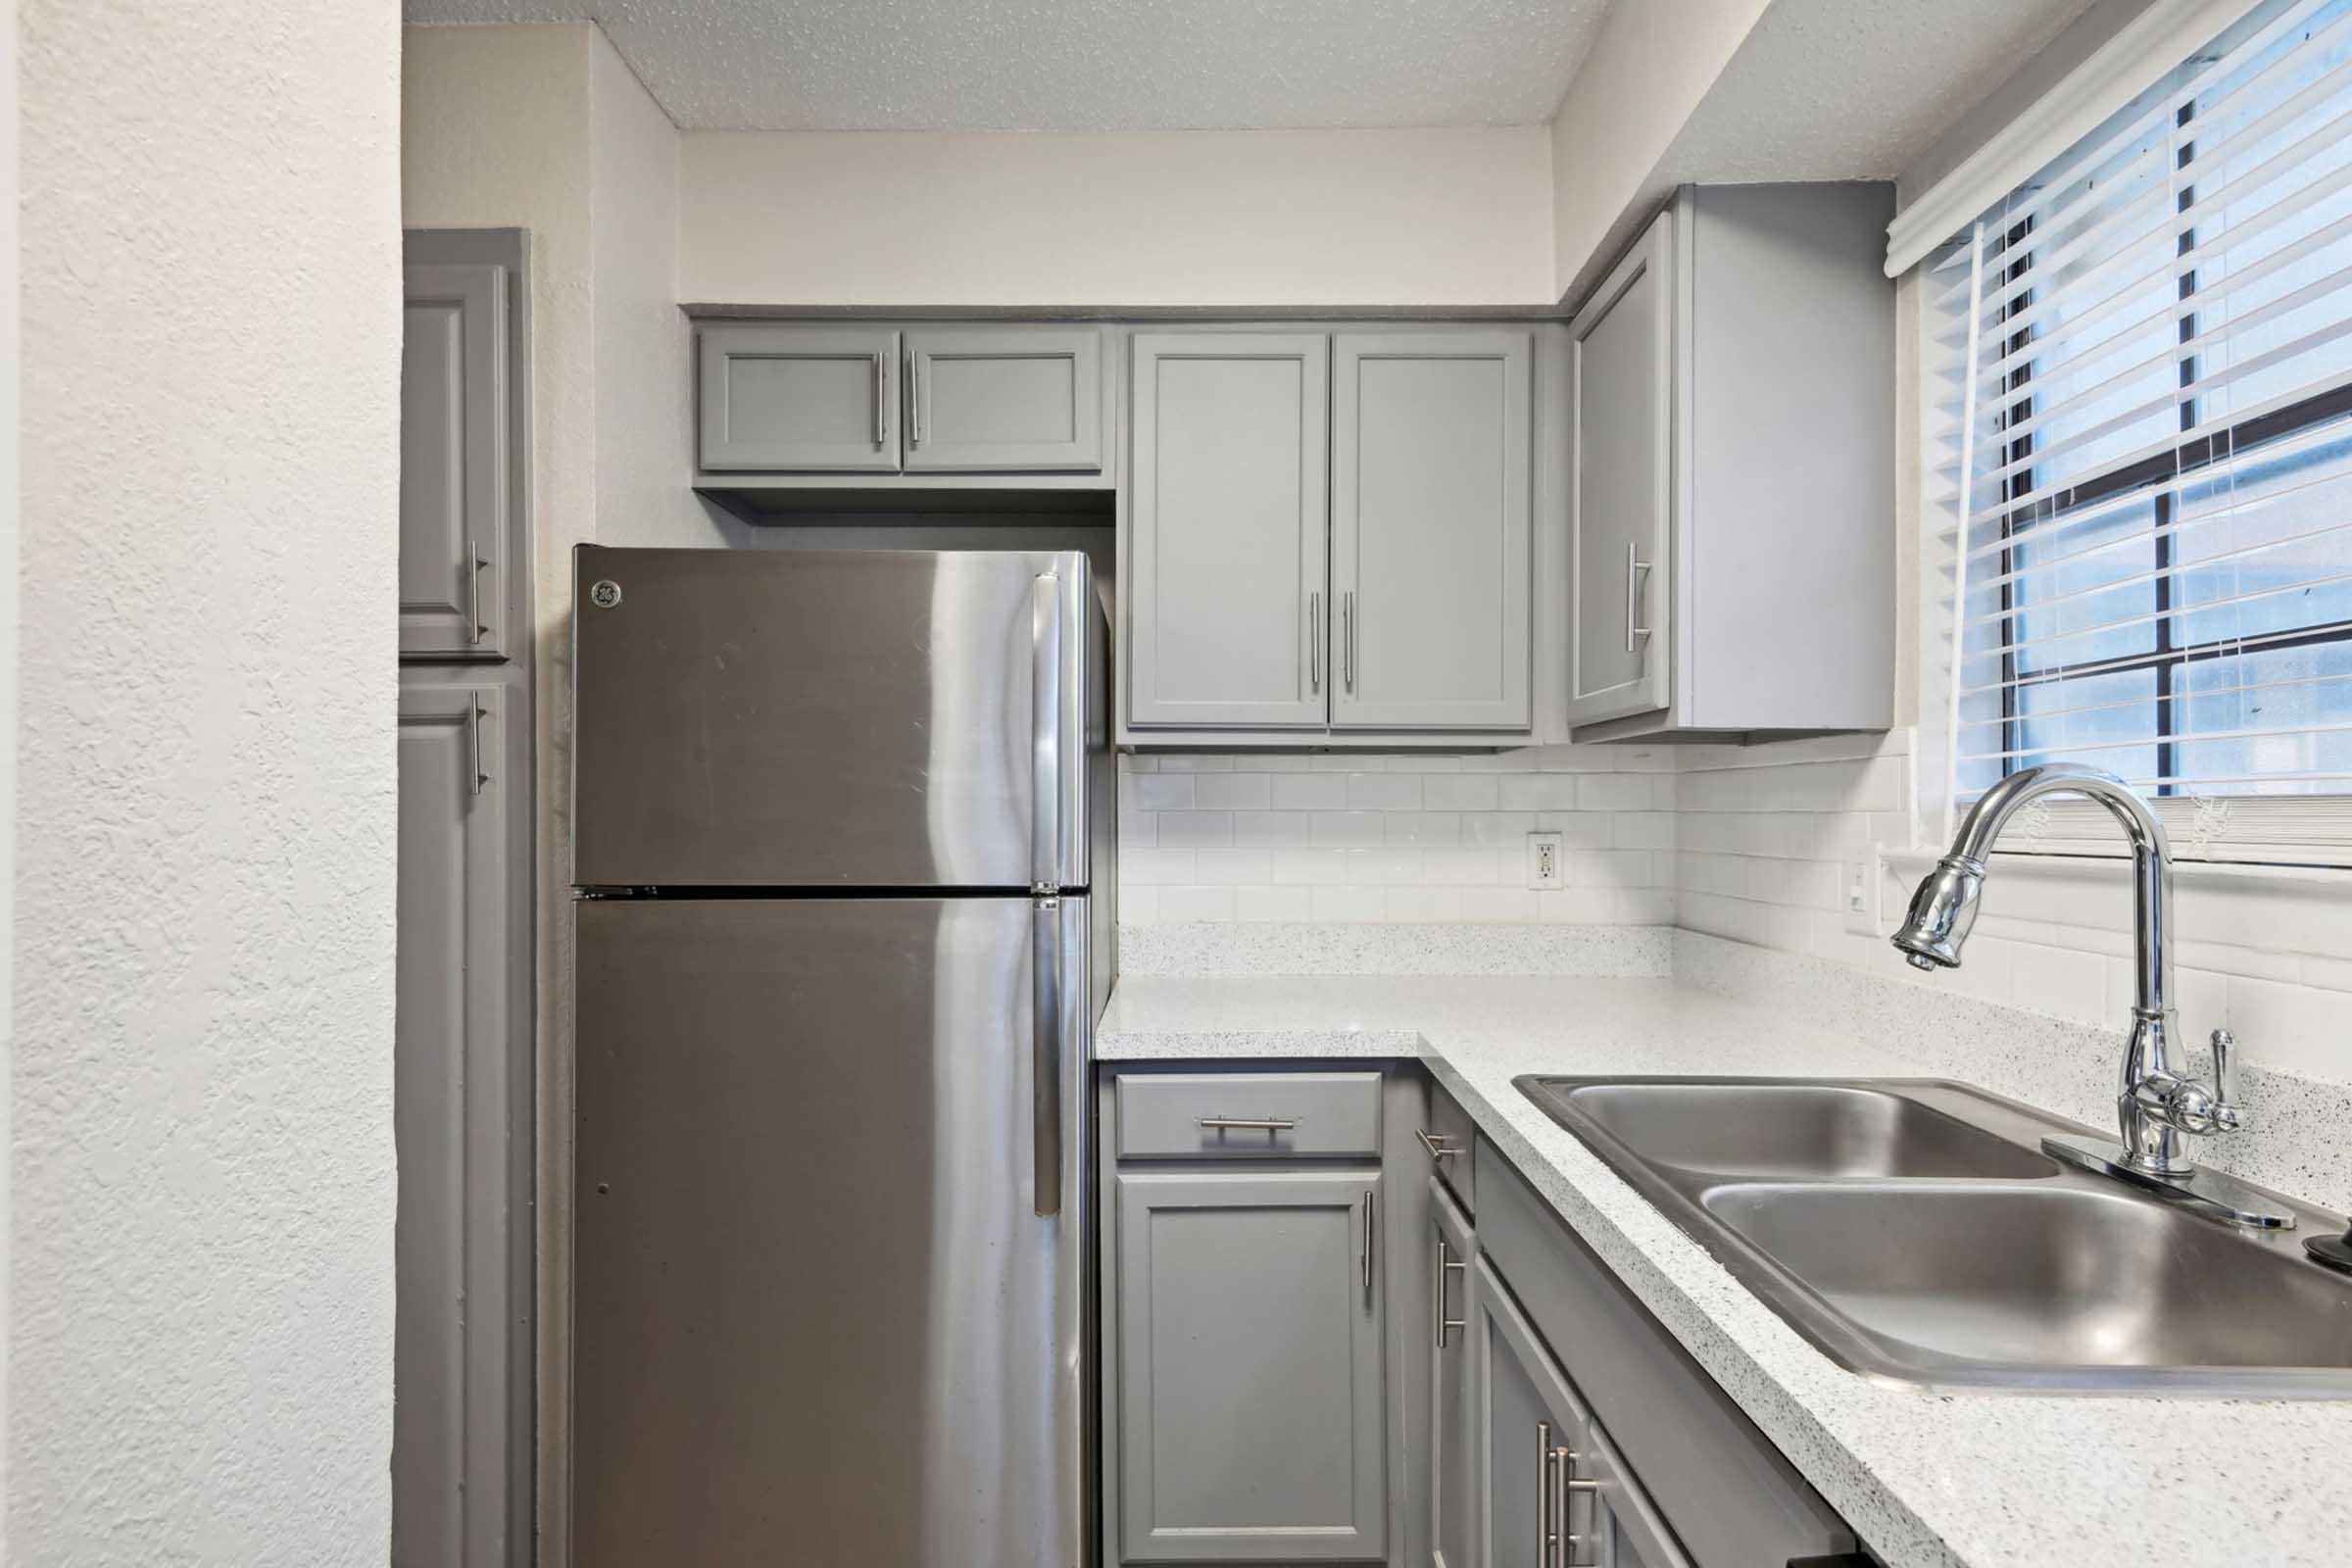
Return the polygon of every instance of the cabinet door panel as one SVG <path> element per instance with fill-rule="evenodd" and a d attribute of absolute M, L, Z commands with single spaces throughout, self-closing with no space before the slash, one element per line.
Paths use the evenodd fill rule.
<path fill-rule="evenodd" d="M 700 458 L 706 470 L 890 472 L 900 467 L 900 436 L 896 391 L 900 334 L 885 328 L 747 325 L 700 327 Z"/>
<path fill-rule="evenodd" d="M 509 420 L 512 390 L 508 312 L 512 270 L 496 264 L 409 265 L 405 270 L 402 396 L 400 544 L 400 654 L 498 657 L 506 651 L 514 481 Z"/>
<path fill-rule="evenodd" d="M 1148 725 L 1322 728 L 1327 719 L 1327 671 L 1316 631 L 1330 621 L 1326 588 L 1328 349 L 1322 334 L 1140 334 L 1133 340 L 1134 476 L 1131 501 L 1128 617 L 1131 723 Z"/>
<path fill-rule="evenodd" d="M 1116 1179 L 1120 1544 L 1126 1561 L 1313 1561 L 1377 1559 L 1386 1553 L 1385 1423 L 1379 1271 L 1370 1255 L 1377 1173 L 1251 1172 L 1203 1173 L 1121 1172 Z"/>
<path fill-rule="evenodd" d="M 1526 331 L 1498 329 L 1469 332 L 1340 334 L 1334 346 L 1333 543 L 1335 727 L 1515 729 L 1530 722 L 1530 392 L 1531 339 Z"/>
<path fill-rule="evenodd" d="M 1472 1283 L 1469 1264 L 1476 1252 L 1469 1226 L 1436 1178 L 1430 1180 L 1432 1215 L 1433 1367 L 1430 1440 L 1432 1568 L 1475 1568 L 1476 1513 L 1475 1505 L 1478 1413 L 1471 1330 Z"/>
<path fill-rule="evenodd" d="M 1579 724 L 1663 709 L 1670 701 L 1672 649 L 1672 403 L 1674 375 L 1673 214 L 1662 214 L 1571 325 L 1572 462 L 1570 526 L 1574 612 L 1570 646 L 1569 721 Z"/>
<path fill-rule="evenodd" d="M 906 471 L 960 471 L 1092 472 L 1102 468 L 1102 329 L 1095 327 L 1010 326 L 913 328 L 906 333 Z"/>
<path fill-rule="evenodd" d="M 527 1506 L 507 1464 L 512 1454 L 510 1323 L 525 1305 L 513 1298 L 513 1226 L 521 1207 L 510 1202 L 506 1163 L 515 1106 L 509 1035 L 508 975 L 528 955 L 510 950 L 508 844 L 507 692 L 487 685 L 405 687 L 400 696 L 395 1124 L 398 1181 L 395 1341 L 396 1385 L 390 1562 L 397 1568 L 498 1568 L 528 1542 Z"/>

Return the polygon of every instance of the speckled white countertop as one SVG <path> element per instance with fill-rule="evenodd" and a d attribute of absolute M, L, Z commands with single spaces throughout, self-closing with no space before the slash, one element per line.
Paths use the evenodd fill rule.
<path fill-rule="evenodd" d="M 1904 1055 L 1805 1021 L 1786 1005 L 1762 1005 L 1670 978 L 1351 976 L 1303 978 L 1139 976 L 1120 980 L 1097 1037 L 1098 1059 L 1420 1057 L 1562 1216 L 1617 1272 L 1891 1568 L 1962 1564 L 1971 1568 L 2328 1565 L 2352 1563 L 2352 1402 L 1931 1393 L 1873 1381 L 1831 1363 L 1646 1200 L 1511 1086 L 1515 1075 L 1765 1073 L 1778 1076 L 1954 1076 L 1947 1061 Z"/>

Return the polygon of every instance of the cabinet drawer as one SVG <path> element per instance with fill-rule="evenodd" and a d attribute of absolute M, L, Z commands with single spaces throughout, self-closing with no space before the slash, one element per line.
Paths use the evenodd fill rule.
<path fill-rule="evenodd" d="M 1382 1076 L 1376 1072 L 1317 1073 L 1121 1074 L 1117 1080 L 1115 1152 L 1122 1158 L 1155 1157 L 1223 1158 L 1235 1157 L 1378 1156 Z"/>
<path fill-rule="evenodd" d="M 1441 1083 L 1430 1080 L 1427 1125 L 1421 1129 L 1420 1146 L 1431 1161 L 1432 1171 L 1467 1214 L 1475 1214 L 1475 1125 L 1469 1115 Z"/>

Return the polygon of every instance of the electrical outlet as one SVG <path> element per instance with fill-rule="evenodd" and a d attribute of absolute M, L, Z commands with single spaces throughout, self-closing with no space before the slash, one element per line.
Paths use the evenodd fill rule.
<path fill-rule="evenodd" d="M 1844 862 L 1841 867 L 1841 885 L 1840 900 L 1845 931 L 1872 938 L 1881 935 L 1880 916 L 1882 870 L 1875 852 L 1869 858 Z"/>
<path fill-rule="evenodd" d="M 1564 885 L 1562 858 L 1563 850 L 1562 834 L 1555 832 L 1535 832 L 1527 835 L 1527 887 L 1537 890 L 1557 890 Z"/>

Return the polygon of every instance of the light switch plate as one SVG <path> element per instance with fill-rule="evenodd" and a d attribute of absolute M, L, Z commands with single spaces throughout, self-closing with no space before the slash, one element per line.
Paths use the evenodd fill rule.
<path fill-rule="evenodd" d="M 1880 922 L 1881 891 L 1884 878 L 1879 858 L 1875 852 L 1867 858 L 1844 861 L 1840 868 L 1840 901 L 1844 928 L 1852 934 L 1875 938 L 1882 934 Z"/>
<path fill-rule="evenodd" d="M 1564 886 L 1563 840 L 1559 832 L 1534 832 L 1527 835 L 1527 887 L 1541 891 L 1556 890 Z"/>

